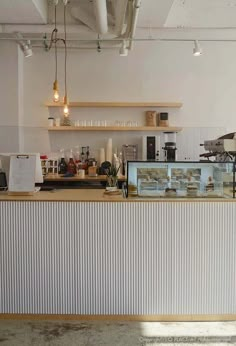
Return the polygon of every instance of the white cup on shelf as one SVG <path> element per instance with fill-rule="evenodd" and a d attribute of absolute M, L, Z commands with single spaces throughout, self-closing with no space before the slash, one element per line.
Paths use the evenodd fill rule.
<path fill-rule="evenodd" d="M 56 118 L 55 121 L 55 126 L 58 127 L 60 126 L 61 120 L 60 118 Z"/>
<path fill-rule="evenodd" d="M 48 125 L 49 127 L 53 127 L 54 125 L 54 118 L 53 117 L 49 117 L 48 120 Z"/>

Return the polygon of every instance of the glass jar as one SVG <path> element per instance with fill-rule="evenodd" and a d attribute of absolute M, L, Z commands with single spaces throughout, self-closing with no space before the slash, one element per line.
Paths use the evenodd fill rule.
<path fill-rule="evenodd" d="M 109 188 L 110 187 L 117 188 L 118 186 L 118 176 L 107 176 L 107 185 L 105 185 Z"/>

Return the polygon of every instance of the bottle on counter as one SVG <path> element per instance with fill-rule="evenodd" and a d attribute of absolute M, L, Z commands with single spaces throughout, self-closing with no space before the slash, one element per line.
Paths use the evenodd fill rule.
<path fill-rule="evenodd" d="M 61 155 L 61 159 L 58 166 L 58 173 L 61 174 L 66 174 L 67 172 L 67 162 L 66 164 L 64 153 Z"/>
<path fill-rule="evenodd" d="M 96 163 L 94 160 L 92 166 L 89 166 L 88 169 L 88 175 L 92 177 L 98 176 L 97 175 L 97 168 Z"/>
<path fill-rule="evenodd" d="M 76 165 L 74 161 L 72 152 L 71 150 L 69 161 L 67 167 L 67 172 L 71 174 L 76 174 Z"/>

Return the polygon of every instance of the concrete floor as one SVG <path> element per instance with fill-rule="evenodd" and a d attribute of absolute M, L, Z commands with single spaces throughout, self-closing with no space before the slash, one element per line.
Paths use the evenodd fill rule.
<path fill-rule="evenodd" d="M 180 345 L 184 346 L 191 345 L 204 345 L 217 346 L 236 345 L 236 322 L 179 322 L 175 323 L 141 322 L 117 322 L 95 321 L 91 322 L 71 321 L 22 321 L 0 320 L 0 346 L 76 346 L 147 346 L 159 346 Z"/>

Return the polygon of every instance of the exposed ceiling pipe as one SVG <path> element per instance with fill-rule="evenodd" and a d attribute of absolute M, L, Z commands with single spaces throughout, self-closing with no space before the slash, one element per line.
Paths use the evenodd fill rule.
<path fill-rule="evenodd" d="M 77 20 L 79 20 L 78 19 L 93 31 L 95 31 L 96 33 L 97 29 L 96 26 L 94 22 L 93 13 L 91 13 L 90 8 L 82 7 L 82 6 L 80 7 L 72 7 L 70 11 L 71 17 Z"/>
<path fill-rule="evenodd" d="M 94 0 L 93 3 L 94 7 L 94 11 L 96 19 L 97 33 L 101 34 L 105 34 L 109 31 L 108 30 L 107 9 L 106 0 Z"/>
<path fill-rule="evenodd" d="M 5 24 L 3 29 L 1 31 L 1 26 L 0 29 L 0 33 L 9 34 L 15 33 L 16 32 L 20 32 L 23 34 L 38 34 L 51 33 L 55 26 L 53 25 L 34 25 L 14 24 Z M 72 25 L 68 25 L 68 34 L 76 34 L 83 33 L 94 34 L 95 32 L 90 28 L 86 25 L 86 26 L 82 24 L 74 24 Z M 58 25 L 57 26 L 58 32 L 63 32 L 64 28 L 64 26 L 60 24 Z"/>
<path fill-rule="evenodd" d="M 127 8 L 128 0 L 120 0 L 115 3 L 115 33 L 119 36 L 123 34 L 123 27 L 124 25 Z"/>
<path fill-rule="evenodd" d="M 134 38 L 135 32 L 137 25 L 138 16 L 141 4 L 141 0 L 134 0 L 133 16 L 132 19 L 131 28 L 129 37 L 131 40 L 129 42 L 129 47 L 127 47 L 131 50 L 133 47 L 133 43 L 132 39 Z"/>
<path fill-rule="evenodd" d="M 124 38 L 129 38 L 131 30 L 133 14 L 133 1 L 135 0 L 128 0 L 127 11 L 128 15 L 127 22 L 126 30 L 124 34 L 121 36 Z"/>

